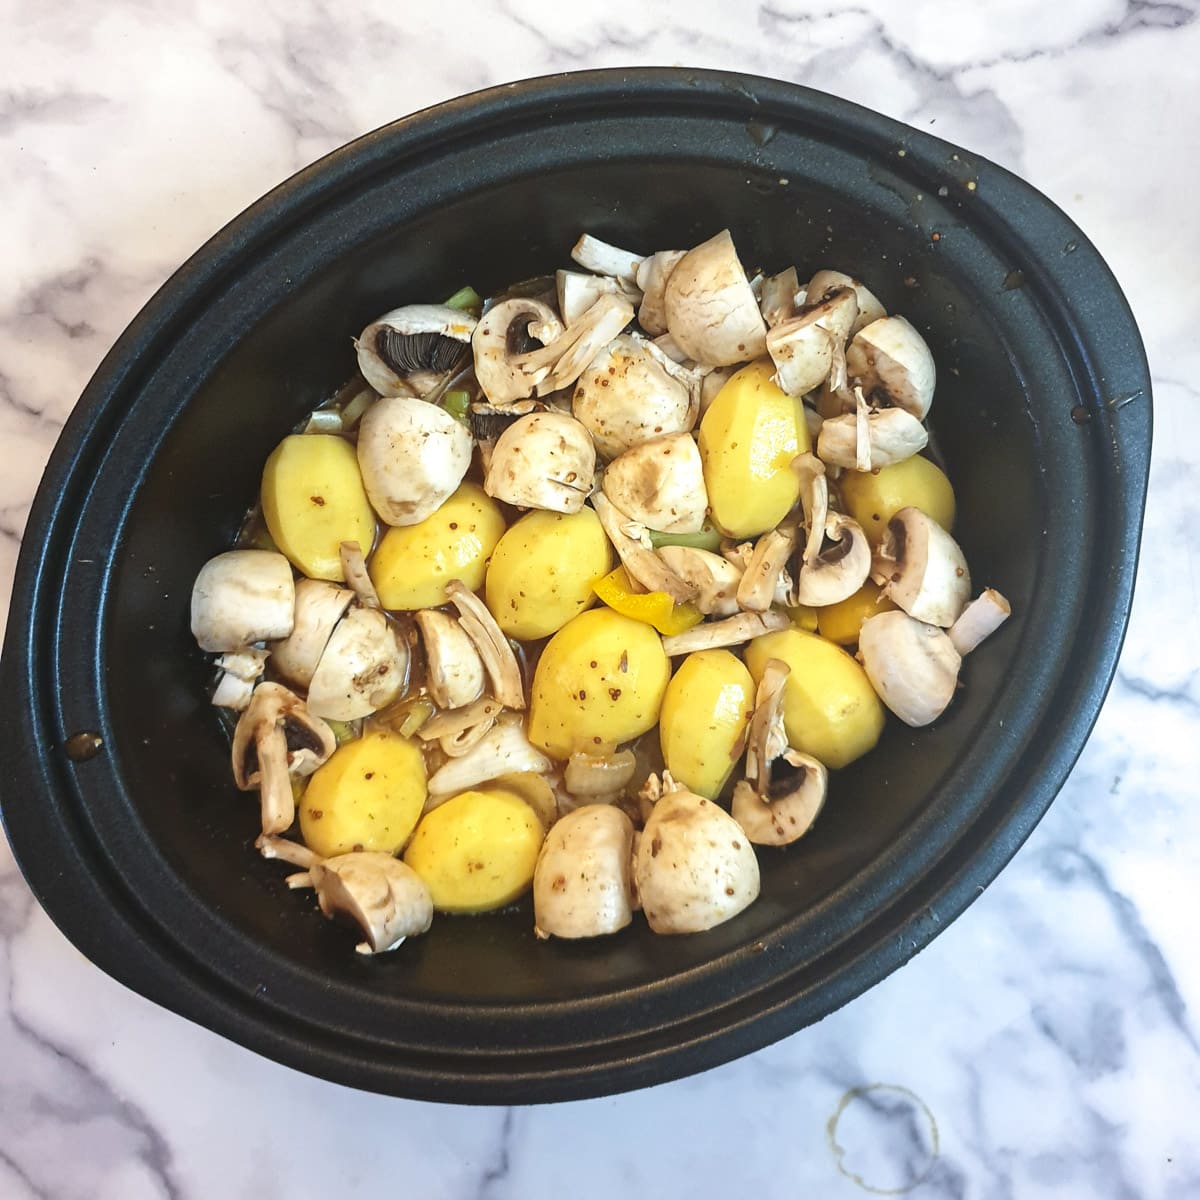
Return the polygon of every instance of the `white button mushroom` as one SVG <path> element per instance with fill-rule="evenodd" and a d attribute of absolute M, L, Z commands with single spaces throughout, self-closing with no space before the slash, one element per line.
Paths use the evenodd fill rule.
<path fill-rule="evenodd" d="M 427 667 L 427 684 L 430 696 L 441 709 L 457 709 L 473 702 L 482 695 L 485 679 L 484 665 L 473 642 L 457 620 L 441 610 L 428 609 L 415 613 L 415 620 L 421 632 Z"/>
<path fill-rule="evenodd" d="M 697 363 L 712 366 L 727 366 L 752 360 L 766 352 L 765 327 L 756 298 L 737 254 L 729 230 L 725 230 L 687 252 L 671 272 L 665 288 L 664 303 L 668 331 L 675 342 Z"/>
<path fill-rule="evenodd" d="M 466 427 L 438 405 L 409 397 L 389 397 L 376 402 L 363 416 L 357 446 L 357 455 L 363 483 L 373 508 L 383 521 L 392 526 L 414 525 L 428 517 L 457 489 L 471 464 L 472 438 Z"/>
<path fill-rule="evenodd" d="M 901 611 L 891 611 L 868 617 L 862 624 L 859 634 L 859 656 L 872 687 L 886 706 L 907 725 L 918 727 L 931 723 L 946 709 L 955 693 L 961 658 L 947 634 L 940 628 L 914 619 Z"/>
<path fill-rule="evenodd" d="M 447 762 L 432 774 L 428 781 L 428 792 L 431 798 L 447 798 L 505 775 L 524 773 L 546 774 L 553 768 L 552 761 L 529 743 L 521 719 L 513 714 L 504 714 L 467 753 Z"/>
<path fill-rule="evenodd" d="M 616 507 L 601 489 L 592 496 L 592 505 L 610 542 L 629 576 L 649 592 L 659 591 L 667 593 L 677 604 L 691 601 L 697 594 L 697 586 L 677 575 L 653 548 L 645 528 Z"/>
<path fill-rule="evenodd" d="M 609 295 L 621 296 L 631 301 L 641 293 L 614 277 L 559 270 L 556 274 L 556 289 L 560 316 L 568 327 L 579 320 L 602 296 Z"/>
<path fill-rule="evenodd" d="M 971 581 L 965 557 L 955 540 L 927 514 L 915 507 L 905 507 L 892 516 L 877 551 L 871 571 L 883 585 L 882 593 L 916 620 L 947 628 L 955 624 L 970 595 Z"/>
<path fill-rule="evenodd" d="M 602 296 L 557 338 L 538 349 L 532 350 L 520 356 L 517 363 L 523 372 L 537 376 L 536 393 L 541 396 L 569 386 L 574 383 L 601 349 L 620 334 L 634 318 L 633 305 L 622 296 L 609 294 Z"/>
<path fill-rule="evenodd" d="M 535 370 L 525 368 L 521 359 L 526 353 L 558 338 L 563 332 L 563 326 L 554 310 L 541 301 L 525 298 L 510 298 L 489 308 L 477 325 L 471 342 L 476 380 L 490 404 L 499 409 L 509 408 L 531 396 L 535 387 L 550 373 L 550 363 Z"/>
<path fill-rule="evenodd" d="M 469 313 L 442 305 L 417 304 L 391 310 L 369 325 L 355 342 L 359 369 L 370 385 L 383 396 L 408 396 L 426 393 L 465 361 L 476 321 Z"/>
<path fill-rule="evenodd" d="M 242 712 L 249 703 L 256 683 L 262 675 L 266 660 L 271 655 L 269 650 L 252 648 L 220 655 L 216 664 L 222 671 L 212 697 L 212 705 Z"/>
<path fill-rule="evenodd" d="M 288 637 L 272 645 L 274 671 L 289 684 L 307 689 L 317 665 L 333 631 L 354 598 L 352 591 L 325 580 L 301 578 L 295 584 L 294 625 Z"/>
<path fill-rule="evenodd" d="M 455 579 L 447 585 L 445 591 L 447 600 L 457 608 L 461 627 L 475 646 L 488 677 L 494 697 L 505 708 L 522 711 L 526 706 L 522 675 L 510 642 L 483 601 L 459 580 Z"/>
<path fill-rule="evenodd" d="M 636 888 L 649 925 L 656 933 L 673 934 L 704 931 L 732 918 L 745 909 L 760 894 L 759 864 L 748 839 L 738 823 L 718 805 L 681 787 L 664 772 L 662 797 L 655 803 L 639 840 L 634 865 Z"/>
<path fill-rule="evenodd" d="M 637 283 L 643 294 L 638 311 L 638 321 L 644 331 L 653 338 L 667 332 L 667 321 L 665 307 L 665 289 L 671 273 L 685 255 L 685 251 L 658 251 L 642 261 L 638 269 Z"/>
<path fill-rule="evenodd" d="M 850 469 L 867 470 L 885 467 L 912 457 L 928 444 L 928 431 L 919 420 L 902 408 L 887 408 L 858 413 L 845 413 L 822 421 L 817 441 L 816 453 L 825 463 Z M 860 436 L 864 423 L 867 442 L 865 455 L 860 452 Z"/>
<path fill-rule="evenodd" d="M 206 562 L 197 575 L 191 597 L 190 621 L 192 633 L 202 650 L 213 652 L 236 651 L 259 641 L 286 637 L 292 630 L 294 603 L 294 585 L 291 565 L 283 555 L 272 551 L 247 549 L 230 551 L 218 555 Z"/>
<path fill-rule="evenodd" d="M 872 554 L 866 535 L 856 521 L 836 511 L 827 516 L 825 526 L 825 541 L 830 544 L 810 560 L 803 562 L 797 575 L 794 599 L 796 604 L 817 607 L 838 603 L 850 597 L 864 585 L 872 569 Z"/>
<path fill-rule="evenodd" d="M 615 806 L 593 804 L 574 809 L 551 827 L 540 851 L 533 878 L 535 932 L 538 937 L 584 938 L 614 933 L 631 923 L 633 825 L 627 815 Z"/>
<path fill-rule="evenodd" d="M 698 590 L 692 602 L 704 615 L 729 616 L 739 612 L 737 593 L 743 575 L 741 567 L 717 554 L 695 547 L 663 545 L 656 552 L 669 569 Z"/>
<path fill-rule="evenodd" d="M 767 326 L 771 328 L 795 316 L 796 298 L 799 291 L 799 282 L 795 266 L 768 278 L 763 281 L 760 299 L 760 308 Z"/>
<path fill-rule="evenodd" d="M 630 283 L 635 282 L 644 257 L 607 243 L 585 232 L 577 241 L 571 251 L 572 260 L 590 270 L 602 275 L 615 277 Z"/>
<path fill-rule="evenodd" d="M 850 287 L 854 290 L 857 303 L 857 315 L 850 329 L 850 337 L 866 326 L 886 316 L 886 309 L 874 294 L 860 281 L 839 271 L 824 269 L 816 272 L 805 289 L 806 301 L 812 303 L 820 301 L 836 288 Z"/>
<path fill-rule="evenodd" d="M 342 721 L 356 720 L 384 708 L 396 698 L 404 687 L 409 663 L 408 648 L 381 611 L 364 608 L 351 608 L 334 629 L 314 671 L 308 688 L 308 705 L 311 712 L 323 718 Z"/>
<path fill-rule="evenodd" d="M 677 657 L 701 650 L 723 648 L 744 644 L 763 634 L 786 628 L 791 624 L 788 614 L 775 609 L 764 612 L 742 612 L 719 621 L 702 623 L 680 634 L 667 636 L 662 639 L 663 649 L 669 657 Z"/>
<path fill-rule="evenodd" d="M 861 387 L 874 405 L 884 404 L 904 409 L 920 420 L 925 418 L 932 400 L 936 379 L 934 360 L 927 344 L 913 326 L 904 317 L 893 316 L 880 319 L 864 327 L 855 335 L 846 351 L 846 367 L 850 379 Z"/>
<path fill-rule="evenodd" d="M 957 652 L 964 657 L 971 652 L 1012 615 L 1009 601 L 995 589 L 987 588 L 981 595 L 967 605 L 949 630 L 948 635 Z"/>
<path fill-rule="evenodd" d="M 827 379 L 844 373 L 845 342 L 857 313 L 857 303 L 852 288 L 836 289 L 816 305 L 807 306 L 797 315 L 774 326 L 766 334 L 766 348 L 776 367 L 775 379 L 781 389 L 790 395 L 799 396 L 817 387 Z M 843 381 L 839 378 L 833 378 L 835 387 Z"/>
<path fill-rule="evenodd" d="M 702 527 L 708 508 L 702 461 L 696 441 L 688 432 L 653 437 L 632 447 L 611 462 L 605 472 L 602 485 L 604 493 L 615 506 L 636 522 L 656 531 L 671 533 L 698 533 Z"/>
<path fill-rule="evenodd" d="M 484 484 L 486 494 L 518 507 L 543 509 L 565 513 L 579 513 L 592 488 L 595 469 L 595 451 L 591 436 L 586 427 L 569 415 L 554 411 L 527 414 L 514 422 L 497 438 Z"/>
<path fill-rule="evenodd" d="M 740 608 L 750 611 L 764 612 L 770 608 L 780 590 L 786 593 L 792 585 L 786 571 L 786 564 L 796 544 L 798 531 L 794 522 L 786 521 L 778 527 L 763 534 L 758 540 L 748 558 L 737 592 L 737 603 Z"/>

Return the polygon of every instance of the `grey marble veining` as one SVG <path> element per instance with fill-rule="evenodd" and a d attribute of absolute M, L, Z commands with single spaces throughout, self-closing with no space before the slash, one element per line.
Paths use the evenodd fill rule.
<path fill-rule="evenodd" d="M 967 146 L 1023 174 L 1070 212 L 1104 252 L 1137 313 L 1155 373 L 1156 442 L 1137 601 L 1116 681 L 1089 745 L 1047 818 L 993 886 L 910 965 L 818 1026 L 708 1074 L 622 1097 L 540 1108 L 463 1109 L 391 1100 L 325 1084 L 261 1059 L 137 998 L 90 966 L 48 923 L 0 842 L 0 1200 L 402 1194 L 450 1200 L 666 1195 L 848 1198 L 901 1191 L 918 1198 L 1162 1200 L 1200 1196 L 1200 957 L 1195 953 L 1200 812 L 1200 293 L 1193 277 L 1200 262 L 1200 25 L 1197 4 L 1127 0 L 1019 0 L 977 7 L 936 0 L 839 6 L 779 0 L 748 6 L 717 3 L 549 6 L 528 0 L 466 0 L 454 8 L 268 0 L 253 6 L 122 0 L 93 9 L 10 0 L 0 50 L 0 158 L 6 207 L 0 243 L 0 605 L 40 470 L 77 395 L 115 338 L 158 285 L 212 232 L 275 183 L 344 141 L 402 114 L 479 86 L 557 70 L 650 63 L 729 67 L 796 80 L 863 103 Z"/>

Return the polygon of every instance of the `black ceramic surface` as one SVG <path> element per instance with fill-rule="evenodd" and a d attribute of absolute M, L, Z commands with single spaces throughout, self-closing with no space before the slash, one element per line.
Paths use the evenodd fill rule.
<path fill-rule="evenodd" d="M 395 1094 L 470 1102 L 516 1102 L 576 1097 L 636 1087 L 712 1066 L 814 1022 L 904 963 L 992 880 L 1044 812 L 1081 749 L 1112 675 L 1131 597 L 1150 447 L 1150 387 L 1140 339 L 1118 286 L 1083 234 L 1039 193 L 999 168 L 941 141 L 834 98 L 779 82 L 708 72 L 637 70 L 559 76 L 484 92 L 406 119 L 359 140 L 284 184 L 219 234 L 165 285 L 106 358 L 66 426 L 29 517 L 0 674 L 6 737 L 0 747 L 2 817 L 23 870 L 49 914 L 92 961 L 144 995 L 258 1051 L 321 1076 Z M 253 855 L 258 804 L 232 788 L 225 740 L 204 695 L 209 668 L 187 634 L 187 597 L 200 564 L 230 544 L 272 445 L 353 370 L 349 338 L 383 309 L 554 269 L 582 229 L 637 249 L 690 245 L 728 224 L 751 266 L 835 267 L 857 274 L 929 339 L 940 374 L 931 420 L 959 499 L 958 534 L 978 583 L 1001 587 L 1016 616 L 968 662 L 964 689 L 938 726 L 918 733 L 891 722 L 877 751 L 833 778 L 830 802 L 813 833 L 788 851 L 762 851 L 763 897 L 740 917 L 702 936 L 655 938 L 641 922 L 612 940 L 580 945 L 534 941 L 529 911 L 437 921 L 431 934 L 375 961 L 353 954 L 351 934 L 320 919 L 310 896 L 287 893 L 281 868 Z M 66 738 L 83 729 L 101 734 L 102 753 L 77 763 L 63 751 Z"/>

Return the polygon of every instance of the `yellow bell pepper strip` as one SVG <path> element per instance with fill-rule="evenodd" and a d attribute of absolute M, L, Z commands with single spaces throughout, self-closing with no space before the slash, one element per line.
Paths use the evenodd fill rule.
<path fill-rule="evenodd" d="M 637 593 L 633 590 L 624 567 L 618 567 L 593 585 L 596 594 L 602 602 L 615 611 L 636 620 L 652 625 L 662 635 L 680 634 L 703 621 L 703 614 L 692 604 L 676 604 L 666 592 Z"/>

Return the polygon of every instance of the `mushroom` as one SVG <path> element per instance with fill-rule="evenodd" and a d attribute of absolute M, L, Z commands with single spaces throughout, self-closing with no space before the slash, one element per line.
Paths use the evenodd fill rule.
<path fill-rule="evenodd" d="M 430 797 L 443 799 L 505 775 L 530 772 L 544 775 L 552 769 L 552 762 L 528 741 L 520 715 L 513 713 L 503 715 L 466 754 L 450 759 L 430 776 L 427 787 Z"/>
<path fill-rule="evenodd" d="M 371 386 L 384 397 L 426 395 L 436 384 L 459 368 L 465 360 L 476 322 L 468 312 L 442 305 L 417 304 L 394 309 L 367 326 L 355 343 L 359 369 Z"/>
<path fill-rule="evenodd" d="M 240 650 L 256 642 L 285 637 L 292 631 L 295 591 L 291 566 L 283 555 L 273 551 L 247 549 L 224 552 L 207 561 L 196 576 L 191 596 L 190 619 L 191 631 L 201 649 L 211 652 L 228 652 Z"/>
<path fill-rule="evenodd" d="M 806 565 L 815 562 L 823 547 L 828 511 L 828 482 L 824 464 L 810 453 L 797 456 L 790 464 L 800 480 L 800 498 L 807 534 L 801 562 Z"/>
<path fill-rule="evenodd" d="M 686 431 L 651 438 L 631 447 L 610 463 L 604 475 L 602 486 L 605 495 L 632 520 L 655 531 L 671 533 L 697 533 L 702 528 L 708 507 L 701 456 L 695 439 Z"/>
<path fill-rule="evenodd" d="M 256 683 L 263 673 L 265 663 L 270 654 L 269 650 L 250 648 L 221 655 L 216 661 L 221 673 L 212 697 L 212 705 L 242 711 L 247 707 Z"/>
<path fill-rule="evenodd" d="M 857 315 L 848 333 L 851 337 L 864 327 L 886 316 L 886 309 L 874 294 L 860 281 L 839 271 L 824 269 L 816 272 L 805 289 L 806 299 L 809 303 L 823 300 L 833 289 L 849 287 L 854 290 L 857 303 Z"/>
<path fill-rule="evenodd" d="M 915 727 L 927 726 L 945 710 L 955 693 L 962 658 L 944 630 L 895 610 L 868 617 L 862 624 L 859 634 L 859 656 L 871 685 L 884 704 L 906 724 Z"/>
<path fill-rule="evenodd" d="M 903 408 L 919 420 L 924 419 L 932 401 L 936 376 L 933 357 L 923 338 L 906 319 L 897 315 L 879 319 L 861 329 L 852 339 L 846 351 L 846 366 L 849 377 L 861 386 L 873 405 Z"/>
<path fill-rule="evenodd" d="M 291 778 L 309 775 L 334 752 L 337 740 L 328 725 L 309 710 L 304 701 L 279 683 L 263 682 L 256 687 L 235 728 L 231 750 L 232 765 L 235 784 L 242 791 L 260 790 L 262 830 L 264 834 L 281 833 L 292 825 L 295 814 Z"/>
<path fill-rule="evenodd" d="M 853 288 L 839 288 L 814 305 L 806 305 L 797 315 L 774 326 L 766 334 L 766 348 L 776 367 L 775 379 L 781 389 L 790 395 L 799 396 L 817 387 L 828 378 L 832 378 L 836 387 L 845 373 L 844 346 L 857 312 L 857 304 Z"/>
<path fill-rule="evenodd" d="M 736 821 L 718 805 L 683 788 L 664 771 L 662 796 L 654 805 L 638 843 L 634 864 L 635 885 L 648 922 L 653 932 L 665 934 L 699 932 L 725 922 L 744 910 L 759 895 L 760 879 L 757 859 L 748 839 Z"/>
<path fill-rule="evenodd" d="M 730 232 L 726 229 L 686 253 L 679 261 L 667 280 L 664 301 L 668 333 L 695 362 L 711 366 L 726 366 L 751 360 L 765 353 L 765 328 L 756 298 L 737 255 Z"/>
<path fill-rule="evenodd" d="M 827 464 L 862 471 L 885 467 L 912 457 L 928 444 L 928 431 L 918 419 L 902 408 L 887 408 L 846 414 L 823 420 L 817 442 L 816 454 Z M 867 446 L 864 454 L 860 441 L 864 427 Z"/>
<path fill-rule="evenodd" d="M 776 594 L 777 587 L 786 573 L 786 563 L 796 544 L 797 529 L 794 523 L 786 522 L 761 536 L 749 558 L 737 590 L 737 604 L 741 609 L 763 612 L 770 608 Z"/>
<path fill-rule="evenodd" d="M 957 652 L 964 657 L 973 650 L 1011 615 L 1011 607 L 1007 599 L 995 589 L 989 588 L 967 605 L 949 630 L 948 635 Z"/>
<path fill-rule="evenodd" d="M 612 805 L 588 804 L 574 810 L 557 821 L 549 831 L 539 853 L 533 880 L 536 937 L 584 938 L 614 933 L 631 923 L 633 824 L 625 813 Z"/>
<path fill-rule="evenodd" d="M 674 250 L 656 252 L 642 261 L 637 271 L 637 284 L 642 292 L 642 298 L 638 311 L 638 321 L 644 331 L 653 338 L 665 333 L 668 328 L 665 307 L 665 289 L 670 276 L 686 252 Z"/>
<path fill-rule="evenodd" d="M 791 318 L 794 314 L 799 284 L 796 268 L 793 266 L 776 275 L 766 278 L 763 282 L 760 299 L 760 308 L 767 327 L 771 328 Z"/>
<path fill-rule="evenodd" d="M 321 655 L 308 687 L 308 707 L 316 715 L 330 720 L 349 721 L 369 715 L 391 703 L 404 687 L 409 664 L 408 647 L 380 610 L 357 607 L 351 609 L 335 627 Z"/>
<path fill-rule="evenodd" d="M 342 541 L 339 545 L 339 556 L 344 578 L 361 605 L 365 607 L 380 609 L 382 605 L 374 584 L 370 577 L 365 557 L 358 541 Z"/>
<path fill-rule="evenodd" d="M 523 682 L 519 664 L 508 640 L 485 604 L 459 580 L 454 579 L 445 587 L 446 597 L 459 611 L 459 622 L 463 630 L 474 644 L 491 683 L 493 695 L 504 708 L 519 710 L 526 708 Z"/>
<path fill-rule="evenodd" d="M 772 609 L 765 612 L 744 612 L 717 622 L 704 622 L 683 633 L 662 638 L 663 649 L 669 657 L 676 657 L 700 650 L 722 648 L 743 644 L 762 634 L 785 628 L 791 623 L 785 613 Z"/>
<path fill-rule="evenodd" d="M 438 741 L 440 747 L 447 756 L 453 758 L 461 757 L 474 747 L 492 728 L 503 709 L 498 701 L 488 696 L 483 696 L 461 708 L 438 713 L 425 720 L 414 732 L 424 742 Z"/>
<path fill-rule="evenodd" d="M 382 520 L 393 527 L 415 525 L 433 513 L 457 489 L 471 463 L 472 437 L 466 427 L 438 405 L 410 397 L 387 397 L 374 404 L 362 417 L 357 445 L 357 458 L 368 500 Z"/>
<path fill-rule="evenodd" d="M 612 459 L 654 435 L 687 432 L 695 424 L 697 406 L 693 403 L 687 383 L 673 376 L 650 348 L 653 344 L 622 334 L 601 349 L 578 380 L 573 394 L 572 413 L 591 433 L 598 454 L 606 460 Z"/>
<path fill-rule="evenodd" d="M 724 367 L 712 370 L 705 375 L 701 382 L 699 401 L 699 417 L 704 415 L 724 386 L 736 371 L 735 367 Z"/>
<path fill-rule="evenodd" d="M 408 865 L 384 852 L 356 851 L 324 859 L 296 843 L 278 837 L 261 837 L 256 844 L 264 858 L 278 858 L 305 869 L 287 879 L 290 888 L 313 887 L 322 912 L 328 919 L 340 914 L 353 920 L 366 939 L 355 948 L 362 954 L 383 953 L 397 948 L 407 937 L 421 935 L 431 927 L 434 907 L 428 886 Z"/>
<path fill-rule="evenodd" d="M 798 573 L 793 598 L 796 605 L 819 607 L 837 603 L 850 597 L 862 587 L 871 572 L 872 564 L 871 548 L 864 532 L 857 522 L 841 513 L 832 512 L 825 518 L 824 543 L 831 543 L 810 560 L 803 562 Z"/>
<path fill-rule="evenodd" d="M 739 611 L 737 593 L 742 577 L 742 569 L 720 555 L 699 548 L 664 544 L 655 552 L 671 571 L 686 583 L 693 585 L 697 590 L 692 602 L 700 612 L 706 615 L 729 616 Z"/>
<path fill-rule="evenodd" d="M 584 232 L 571 250 L 571 259 L 584 267 L 601 275 L 612 276 L 630 283 L 635 283 L 643 257 L 639 255 L 604 242 Z"/>
<path fill-rule="evenodd" d="M 747 734 L 745 778 L 735 785 L 730 813 L 754 844 L 782 846 L 797 840 L 811 827 L 823 805 L 827 789 L 827 770 L 818 760 L 793 750 L 787 742 L 781 708 L 785 686 L 790 670 L 787 664 L 777 659 L 769 659 L 765 664 Z"/>
<path fill-rule="evenodd" d="M 644 529 L 644 542 L 627 532 L 628 527 L 638 527 L 636 523 L 614 505 L 602 491 L 597 491 L 592 498 L 592 506 L 628 575 L 648 591 L 668 593 L 676 604 L 689 602 L 697 596 L 698 589 L 695 584 L 684 580 L 671 569 L 660 555 L 655 552 Z"/>
<path fill-rule="evenodd" d="M 947 628 L 956 622 L 970 596 L 971 582 L 967 564 L 960 548 L 951 535 L 920 509 L 911 506 L 899 510 L 890 520 L 877 550 L 872 572 L 883 586 L 881 593 L 916 620 Z"/>
<path fill-rule="evenodd" d="M 473 702 L 482 695 L 485 679 L 484 665 L 474 643 L 458 621 L 446 613 L 435 609 L 426 609 L 415 613 L 415 620 L 421 632 L 427 665 L 427 687 L 434 702 L 442 709 L 457 709 Z"/>
<path fill-rule="evenodd" d="M 569 327 L 576 322 L 604 295 L 617 295 L 631 300 L 641 294 L 615 277 L 559 270 L 556 274 L 556 287 L 559 311 L 563 322 Z"/>
<path fill-rule="evenodd" d="M 559 337 L 563 331 L 563 324 L 550 306 L 536 299 L 517 297 L 497 303 L 485 313 L 476 327 L 472 340 L 473 361 L 476 378 L 489 403 L 499 409 L 509 408 L 531 396 L 534 388 L 549 372 L 549 365 L 539 372 L 525 370 L 521 363 L 521 356 Z"/>
<path fill-rule="evenodd" d="M 575 418 L 561 412 L 548 411 L 534 413 L 518 418 L 497 438 L 483 485 L 488 495 L 518 507 L 542 509 L 571 514 L 579 512 L 592 488 L 595 469 L 595 450 L 589 430 Z"/>
<path fill-rule="evenodd" d="M 516 362 L 520 370 L 537 378 L 534 389 L 539 396 L 567 387 L 575 382 L 600 350 L 618 335 L 634 318 L 634 309 L 625 297 L 611 294 L 602 296 L 559 336 L 542 347 L 520 355 Z"/>
<path fill-rule="evenodd" d="M 294 622 L 290 635 L 272 645 L 274 673 L 292 685 L 307 689 L 332 632 L 354 598 L 352 591 L 331 582 L 303 577 L 295 582 Z"/>

